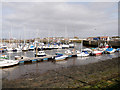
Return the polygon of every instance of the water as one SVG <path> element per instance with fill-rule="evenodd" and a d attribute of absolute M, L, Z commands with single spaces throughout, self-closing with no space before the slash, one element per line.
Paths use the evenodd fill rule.
<path fill-rule="evenodd" d="M 8 79 L 9 80 L 13 80 L 18 78 L 22 78 L 25 75 L 29 76 L 29 73 L 34 73 L 34 74 L 47 72 L 47 71 L 52 70 L 56 70 L 59 68 L 67 67 L 65 68 L 72 66 L 83 65 L 96 62 L 103 61 L 109 59 L 115 58 L 119 56 L 120 56 L 120 54 L 117 52 L 113 54 L 104 54 L 100 56 L 96 56 L 82 57 L 76 57 L 68 58 L 67 60 L 56 62 L 47 61 L 41 62 L 36 62 L 25 64 L 21 64 L 13 67 L 7 68 L 2 69 L 2 78 Z M 15 55 L 22 55 L 30 57 L 33 57 L 35 52 L 31 51 L 29 51 L 27 52 L 11 53 L 10 52 L 11 59 L 13 59 Z M 47 50 L 45 51 L 47 54 L 54 55 L 56 51 L 59 51 L 64 52 L 64 50 Z M 77 49 L 80 49 L 78 44 L 76 45 Z M 84 46 L 83 48 L 85 48 Z"/>

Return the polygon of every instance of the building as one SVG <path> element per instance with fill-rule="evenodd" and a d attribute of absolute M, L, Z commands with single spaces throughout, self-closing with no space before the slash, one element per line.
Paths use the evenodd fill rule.
<path fill-rule="evenodd" d="M 90 41 L 95 40 L 100 40 L 109 41 L 110 39 L 110 37 L 106 36 L 102 36 L 100 37 L 88 37 L 87 40 L 92 40 Z"/>

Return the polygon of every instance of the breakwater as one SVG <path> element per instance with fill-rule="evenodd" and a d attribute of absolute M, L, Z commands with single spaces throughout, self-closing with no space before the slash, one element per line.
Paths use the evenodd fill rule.
<path fill-rule="evenodd" d="M 98 40 L 100 41 L 94 40 L 92 41 L 88 40 L 84 40 L 83 43 L 84 46 L 89 46 L 96 47 L 100 45 L 100 43 L 105 43 L 105 42 L 111 46 L 115 48 L 120 48 L 120 41 L 106 41 Z"/>

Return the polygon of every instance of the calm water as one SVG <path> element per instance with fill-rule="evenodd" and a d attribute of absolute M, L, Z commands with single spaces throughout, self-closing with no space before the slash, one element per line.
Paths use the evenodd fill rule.
<path fill-rule="evenodd" d="M 48 61 L 40 62 L 35 62 L 27 64 L 21 64 L 13 67 L 7 68 L 2 69 L 2 78 L 5 78 L 10 80 L 12 79 L 16 79 L 21 77 L 25 75 L 28 75 L 29 77 L 29 73 L 34 73 L 34 74 L 47 72 L 49 70 L 55 70 L 59 68 L 66 67 L 66 68 L 72 66 L 82 65 L 90 63 L 92 63 L 104 60 L 115 58 L 119 56 L 120 56 L 120 54 L 117 52 L 113 54 L 104 54 L 100 56 L 96 56 L 82 57 L 76 57 L 68 58 L 67 60 L 56 62 L 50 62 L 52 61 L 46 62 Z M 29 57 L 33 57 L 35 52 L 31 51 L 27 51 L 29 52 L 15 53 L 10 53 L 11 59 L 13 59 L 15 55 L 24 55 Z M 56 51 L 59 51 L 64 52 L 64 50 L 47 50 L 45 51 L 47 54 L 54 55 Z M 77 44 L 76 49 L 80 49 L 79 46 L 81 45 Z M 83 48 L 85 48 L 84 46 Z"/>

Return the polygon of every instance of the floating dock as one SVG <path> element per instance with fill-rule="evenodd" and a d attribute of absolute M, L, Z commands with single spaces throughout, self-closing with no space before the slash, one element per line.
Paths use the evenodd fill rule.
<path fill-rule="evenodd" d="M 23 59 L 18 59 L 19 61 L 19 63 L 34 62 L 36 62 L 47 61 L 54 60 L 56 55 L 47 55 L 43 57 L 27 57 Z M 68 58 L 72 57 L 76 57 L 78 56 L 74 54 L 70 54 L 69 53 Z"/>
<path fill-rule="evenodd" d="M 31 62 L 35 62 L 46 61 L 53 60 L 55 56 L 56 55 L 47 55 L 43 57 L 28 57 L 24 59 L 19 59 L 19 63 Z"/>

